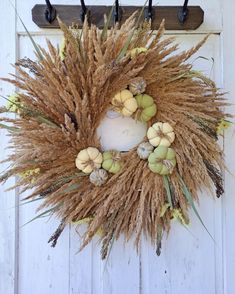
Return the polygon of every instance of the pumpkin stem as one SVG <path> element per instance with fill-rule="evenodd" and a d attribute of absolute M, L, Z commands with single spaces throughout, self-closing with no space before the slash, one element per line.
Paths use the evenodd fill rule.
<path fill-rule="evenodd" d="M 118 152 L 114 150 L 111 151 L 112 156 L 112 160 L 115 161 L 120 161 L 121 160 L 121 156 L 120 152 Z"/>
<path fill-rule="evenodd" d="M 90 159 L 91 160 L 86 161 L 84 164 L 84 168 L 88 167 L 86 166 L 91 166 L 93 170 L 94 170 L 96 166 L 95 165 L 94 161 Z"/>
<path fill-rule="evenodd" d="M 165 133 L 159 128 L 157 132 L 157 137 L 158 135 L 161 139 L 164 138 L 165 138 L 169 141 L 171 141 L 170 135 L 169 137 L 168 134 Z"/>
<path fill-rule="evenodd" d="M 116 112 L 121 112 L 124 106 L 124 103 L 119 101 L 116 99 L 114 99 L 113 102 L 113 110 L 118 111 Z"/>
<path fill-rule="evenodd" d="M 167 168 L 170 172 L 171 173 L 173 171 L 174 167 L 173 163 L 172 162 L 172 161 L 165 159 L 161 162 L 167 167 Z"/>

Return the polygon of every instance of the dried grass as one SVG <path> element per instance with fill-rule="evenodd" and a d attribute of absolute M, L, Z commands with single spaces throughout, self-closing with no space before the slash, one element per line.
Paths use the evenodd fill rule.
<path fill-rule="evenodd" d="M 206 39 L 188 51 L 176 53 L 177 47 L 170 38 L 162 40 L 165 25 L 162 24 L 157 34 L 140 29 L 135 32 L 128 48 L 148 46 L 149 50 L 133 59 L 125 57 L 117 62 L 118 56 L 134 29 L 136 16 L 132 16 L 119 30 L 116 26 L 108 33 L 107 37 L 103 37 L 101 31 L 85 22 L 82 36 L 73 32 L 60 22 L 66 41 L 66 51 L 64 61 L 60 58 L 58 50 L 48 41 L 48 50 L 41 48 L 43 59 L 37 62 L 26 59 L 16 64 L 18 74 L 17 79 L 6 80 L 24 91 L 19 96 L 22 106 L 21 115 L 11 121 L 19 131 L 10 133 L 13 152 L 8 159 L 12 164 L 11 169 L 2 177 L 2 181 L 13 175 L 22 173 L 30 169 L 40 168 L 40 173 L 33 178 L 21 178 L 17 184 L 25 190 L 34 188 L 35 192 L 29 198 L 34 198 L 40 195 L 45 199 L 41 208 L 61 205 L 53 212 L 63 220 L 57 233 L 51 239 L 55 244 L 65 224 L 93 216 L 84 238 L 83 247 L 87 244 L 100 228 L 104 230 L 102 255 L 106 256 L 108 244 L 123 233 L 128 241 L 134 233 L 137 246 L 143 231 L 155 245 L 160 228 L 169 232 L 171 217 L 169 211 L 161 217 L 161 210 L 167 199 L 162 177 L 151 172 L 147 167 L 147 163 L 139 158 L 135 148 L 122 156 L 124 167 L 120 173 L 109 177 L 108 182 L 101 187 L 96 187 L 89 182 L 89 178 L 78 173 L 75 164 L 75 158 L 80 150 L 89 146 L 101 147 L 95 131 L 109 108 L 112 97 L 119 91 L 125 88 L 135 77 L 143 77 L 147 84 L 147 93 L 153 97 L 158 107 L 158 113 L 148 124 L 158 121 L 166 121 L 174 126 L 176 137 L 173 147 L 177 155 L 177 171 L 184 180 L 194 199 L 198 200 L 198 192 L 205 188 L 213 192 L 213 183 L 222 194 L 222 180 L 219 172 L 224 166 L 223 153 L 216 141 L 216 128 L 219 121 L 225 117 L 223 107 L 228 104 L 213 83 L 191 71 L 192 65 L 186 61 L 202 46 Z M 187 215 L 188 204 L 175 170 L 170 177 L 174 207 L 181 209 L 184 215 Z"/>

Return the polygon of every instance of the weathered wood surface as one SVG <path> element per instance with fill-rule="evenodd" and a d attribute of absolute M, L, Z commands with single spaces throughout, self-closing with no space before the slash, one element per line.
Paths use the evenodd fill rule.
<path fill-rule="evenodd" d="M 163 19 L 165 19 L 166 25 L 166 30 L 195 30 L 203 23 L 204 13 L 200 6 L 188 6 L 188 17 L 184 23 L 180 23 L 178 16 L 178 12 L 183 7 L 179 6 L 154 6 L 153 10 L 152 29 L 158 29 L 160 24 Z M 81 6 L 71 5 L 54 5 L 53 7 L 57 10 L 57 15 L 62 21 L 68 25 L 75 23 L 80 27 L 82 27 L 81 14 Z M 45 15 L 46 5 L 35 5 L 32 10 L 32 19 L 39 27 L 44 28 L 59 28 L 58 20 L 56 18 L 51 24 L 46 20 Z M 89 18 L 90 22 L 96 25 L 101 28 L 104 26 L 104 14 L 109 15 L 112 8 L 111 6 L 88 6 L 87 8 L 89 12 L 90 17 Z M 137 10 L 141 10 L 142 7 L 134 6 L 120 6 L 120 12 L 121 18 L 120 23 L 122 23 L 129 17 Z"/>

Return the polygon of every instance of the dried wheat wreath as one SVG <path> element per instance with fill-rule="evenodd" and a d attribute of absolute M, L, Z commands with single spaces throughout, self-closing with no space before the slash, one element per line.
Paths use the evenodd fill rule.
<path fill-rule="evenodd" d="M 82 31 L 60 24 L 64 34 L 64 45 L 61 51 L 48 42 L 48 51 L 42 48 L 37 48 L 38 62 L 27 59 L 20 60 L 16 65 L 18 73 L 16 79 L 4 79 L 22 90 L 16 95 L 9 98 L 10 102 L 1 112 L 17 112 L 17 118 L 1 118 L 8 124 L 0 124 L 9 131 L 14 152 L 8 159 L 13 165 L 1 178 L 2 183 L 15 174 L 20 176 L 16 186 L 22 187 L 22 192 L 34 188 L 34 193 L 26 198 L 43 200 L 40 209 L 46 209 L 45 213 L 51 213 L 62 219 L 61 224 L 50 240 L 54 247 L 65 226 L 70 223 L 86 220 L 88 224 L 82 247 L 84 247 L 99 230 L 102 241 L 102 258 L 106 256 L 111 241 L 124 234 L 127 242 L 134 234 L 138 246 L 142 231 L 157 247 L 157 252 L 160 252 L 162 232 L 170 230 L 171 220 L 177 218 L 184 225 L 189 223 L 187 211 L 190 206 L 197 212 L 193 202 L 198 199 L 198 191 L 205 188 L 213 192 L 214 185 L 218 198 L 223 192 L 223 183 L 220 170 L 224 168 L 222 151 L 216 141 L 227 116 L 223 111 L 226 102 L 212 81 L 199 72 L 192 70 L 192 66 L 187 60 L 202 46 L 206 39 L 190 50 L 174 54 L 177 48 L 171 37 L 163 40 L 164 26 L 163 22 L 158 32 L 154 33 L 146 26 L 136 29 L 135 13 L 121 28 L 115 27 L 108 32 L 106 26 L 102 31 L 85 23 Z M 124 153 L 111 150 L 103 152 L 96 130 L 110 109 L 148 125 L 148 130 L 144 139 L 138 146 Z"/>

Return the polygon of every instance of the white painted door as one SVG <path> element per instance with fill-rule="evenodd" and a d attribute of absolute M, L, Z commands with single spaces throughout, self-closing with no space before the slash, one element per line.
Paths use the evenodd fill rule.
<path fill-rule="evenodd" d="M 235 267 L 235 197 L 234 193 L 235 185 L 233 176 L 225 174 L 225 194 L 222 199 L 214 200 L 211 196 L 204 194 L 201 199 L 199 210 L 206 225 L 215 238 L 215 244 L 210 238 L 193 214 L 191 213 L 192 221 L 188 231 L 177 223 L 173 224 L 170 236 L 163 243 L 163 248 L 161 256 L 157 257 L 149 242 L 143 238 L 140 251 L 137 255 L 131 243 L 123 246 L 123 240 L 119 240 L 113 247 L 107 263 L 100 260 L 98 239 L 94 239 L 81 253 L 77 253 L 83 228 L 78 232 L 72 227 L 65 230 L 55 249 L 51 249 L 47 242 L 48 238 L 57 226 L 58 221 L 41 219 L 24 226 L 23 225 L 33 218 L 37 205 L 32 204 L 21 206 L 16 191 L 3 192 L 13 181 L 0 189 L 0 294 L 137 294 L 235 294 L 235 281 L 234 277 Z M 196 68 L 200 68 L 217 81 L 218 85 L 230 92 L 230 100 L 235 102 L 235 40 L 234 36 L 235 26 L 234 16 L 235 4 L 233 0 L 196 0 L 188 2 L 193 5 L 201 5 L 205 12 L 205 22 L 199 29 L 193 32 L 167 32 L 167 34 L 175 34 L 181 48 L 188 48 L 197 43 L 208 31 L 213 33 L 198 54 L 207 58 L 212 62 L 199 59 L 194 62 Z M 5 76 L 14 69 L 9 66 L 17 59 L 25 56 L 33 58 L 32 46 L 20 23 L 15 16 L 14 10 L 7 0 L 0 0 L 0 76 Z M 25 1 L 15 0 L 14 4 L 29 30 L 40 45 L 45 46 L 45 38 L 49 38 L 55 43 L 59 43 L 61 38 L 61 32 L 57 30 L 41 30 L 32 23 L 31 16 L 31 8 L 38 3 L 44 3 L 43 0 L 31 0 Z M 227 165 L 234 173 L 235 159 L 234 150 L 233 127 L 227 133 L 224 144 L 227 157 Z M 7 141 L 4 131 L 0 130 L 0 160 L 4 159 L 7 153 L 5 149 Z M 12 87 L 0 81 L 0 94 L 7 95 L 15 91 Z M 158 5 L 180 5 L 183 0 L 159 0 Z M 86 0 L 87 4 L 112 4 L 113 0 Z M 55 4 L 78 4 L 79 0 L 55 0 Z M 140 0 L 124 1 L 120 4 L 141 5 L 144 1 Z M 1 170 L 5 169 L 7 165 L 2 165 Z M 5 102 L 0 100 L 1 105 Z"/>

